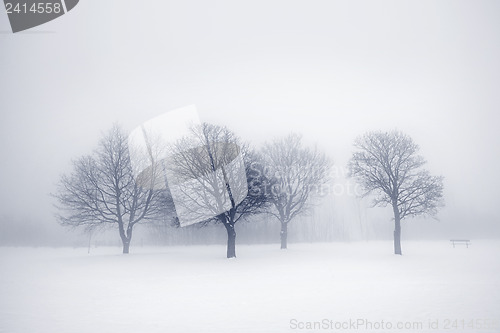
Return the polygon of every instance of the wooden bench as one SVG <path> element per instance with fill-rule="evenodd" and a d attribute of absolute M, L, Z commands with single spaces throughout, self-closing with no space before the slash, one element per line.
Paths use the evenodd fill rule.
<path fill-rule="evenodd" d="M 453 239 L 449 241 L 452 242 L 453 246 L 454 248 L 456 243 L 457 244 L 459 245 L 461 244 L 466 245 L 467 249 L 469 247 L 470 241 L 470 240 L 457 239 Z"/>

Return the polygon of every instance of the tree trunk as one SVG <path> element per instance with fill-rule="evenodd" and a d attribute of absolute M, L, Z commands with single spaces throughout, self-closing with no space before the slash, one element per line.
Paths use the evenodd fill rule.
<path fill-rule="evenodd" d="M 133 232 L 133 225 L 129 225 L 127 229 L 126 242 L 124 242 L 123 253 L 124 254 L 128 254 Z"/>
<path fill-rule="evenodd" d="M 281 249 L 287 249 L 287 222 L 281 222 L 281 230 L 280 234 L 281 240 Z"/>
<path fill-rule="evenodd" d="M 123 246 L 123 254 L 129 254 L 129 250 L 132 237 L 132 226 L 129 226 L 127 229 L 126 234 L 125 231 L 123 229 L 123 225 L 120 225 L 119 227 L 119 231 Z"/>
<path fill-rule="evenodd" d="M 130 243 L 132 236 L 132 229 L 130 225 L 127 229 L 127 232 L 125 233 L 123 221 L 119 218 L 118 223 L 119 234 L 122 241 L 123 249 L 123 254 L 127 254 L 129 253 Z"/>
<path fill-rule="evenodd" d="M 399 210 L 397 206 L 398 205 L 393 205 L 394 217 L 395 221 L 394 240 L 394 253 L 397 255 L 402 255 L 401 244 L 401 224 Z"/>
<path fill-rule="evenodd" d="M 234 227 L 234 225 L 230 223 L 223 223 L 226 228 L 227 233 L 228 237 L 227 246 L 227 258 L 234 258 L 236 257 L 235 246 L 236 233 Z"/>
<path fill-rule="evenodd" d="M 123 254 L 129 254 L 130 240 L 126 239 L 128 240 L 122 240 L 123 246 Z"/>

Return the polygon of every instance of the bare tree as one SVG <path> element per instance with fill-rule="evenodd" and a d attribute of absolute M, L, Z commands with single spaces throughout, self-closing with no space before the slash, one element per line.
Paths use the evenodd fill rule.
<path fill-rule="evenodd" d="M 331 167 L 331 163 L 324 153 L 320 152 L 316 149 L 311 149 L 302 146 L 301 135 L 291 134 L 284 138 L 265 144 L 262 150 L 266 168 L 266 176 L 269 182 L 268 188 L 270 199 L 274 208 L 269 212 L 281 222 L 281 249 L 287 249 L 288 223 L 297 216 L 307 212 L 312 206 L 312 198 L 323 193 L 323 186 L 328 182 Z"/>
<path fill-rule="evenodd" d="M 373 202 L 373 207 L 391 205 L 393 210 L 395 224 L 394 237 L 394 253 L 401 255 L 401 222 L 404 218 L 422 215 L 435 216 L 439 207 L 443 205 L 443 177 L 431 176 L 427 170 L 422 169 L 426 161 L 418 153 L 419 148 L 410 137 L 398 131 L 390 132 L 370 132 L 356 139 L 354 146 L 359 150 L 353 154 L 349 164 L 350 176 L 354 177 L 365 190 L 364 196 L 373 193 L 377 194 Z"/>
<path fill-rule="evenodd" d="M 263 191 L 255 191 L 256 187 L 263 186 L 263 182 L 258 179 L 262 175 L 254 173 L 250 166 L 254 153 L 250 152 L 247 146 L 242 144 L 237 136 L 225 127 L 205 123 L 191 128 L 191 135 L 179 141 L 171 147 L 171 153 L 168 159 L 167 168 L 171 179 L 176 179 L 170 185 L 174 196 L 176 209 L 183 225 L 182 219 L 186 220 L 185 224 L 214 221 L 222 223 L 227 232 L 227 258 L 236 257 L 235 244 L 236 237 L 235 224 L 246 217 L 262 212 L 265 208 L 266 198 Z"/>
<path fill-rule="evenodd" d="M 123 254 L 129 253 L 129 249 L 132 238 L 134 225 L 155 219 L 166 212 L 169 206 L 167 191 L 155 190 L 153 184 L 157 182 L 159 172 L 152 166 L 142 177 L 141 184 L 134 179 L 130 159 L 127 143 L 127 137 L 119 127 L 115 125 L 107 134 L 102 137 L 95 152 L 91 155 L 82 157 L 73 162 L 73 170 L 71 174 L 62 176 L 58 185 L 58 191 L 53 195 L 58 201 L 57 207 L 62 211 L 57 217 L 61 224 L 75 227 L 82 226 L 90 230 L 107 226 L 116 225 L 123 244 Z"/>

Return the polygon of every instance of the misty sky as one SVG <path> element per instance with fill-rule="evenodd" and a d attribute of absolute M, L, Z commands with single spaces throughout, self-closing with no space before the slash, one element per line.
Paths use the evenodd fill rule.
<path fill-rule="evenodd" d="M 418 143 L 432 173 L 444 175 L 447 208 L 441 214 L 442 223 L 451 227 L 456 224 L 483 229 L 485 235 L 500 224 L 498 205 L 500 142 L 498 131 L 500 120 L 500 1 L 210 1 L 165 1 L 81 0 L 75 9 L 58 19 L 22 33 L 12 35 L 5 10 L 0 13 L 0 216 L 27 216 L 49 225 L 55 224 L 53 202 L 49 196 L 60 174 L 70 170 L 70 160 L 91 152 L 101 133 L 117 121 L 129 131 L 144 121 L 174 108 L 195 104 L 202 120 L 226 125 L 256 145 L 291 131 L 302 133 L 306 142 L 318 142 L 338 166 L 345 166 L 350 155 L 354 138 L 368 130 L 397 128 L 409 134 Z"/>

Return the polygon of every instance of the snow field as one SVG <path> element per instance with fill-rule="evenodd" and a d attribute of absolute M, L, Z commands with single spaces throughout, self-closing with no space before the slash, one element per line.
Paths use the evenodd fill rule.
<path fill-rule="evenodd" d="M 0 332 L 16 333 L 127 332 L 323 332 L 500 332 L 500 241 L 474 240 L 468 250 L 464 245 L 453 248 L 447 241 L 403 242 L 403 256 L 392 255 L 392 241 L 340 243 L 291 243 L 286 251 L 279 250 L 279 244 L 255 245 L 237 245 L 237 259 L 225 259 L 225 246 L 131 247 L 131 255 L 120 255 L 120 248 L 92 248 L 90 255 L 85 248 L 0 248 Z M 354 327 L 351 323 L 363 321 L 366 325 Z M 396 328 L 398 322 L 407 328 Z"/>

